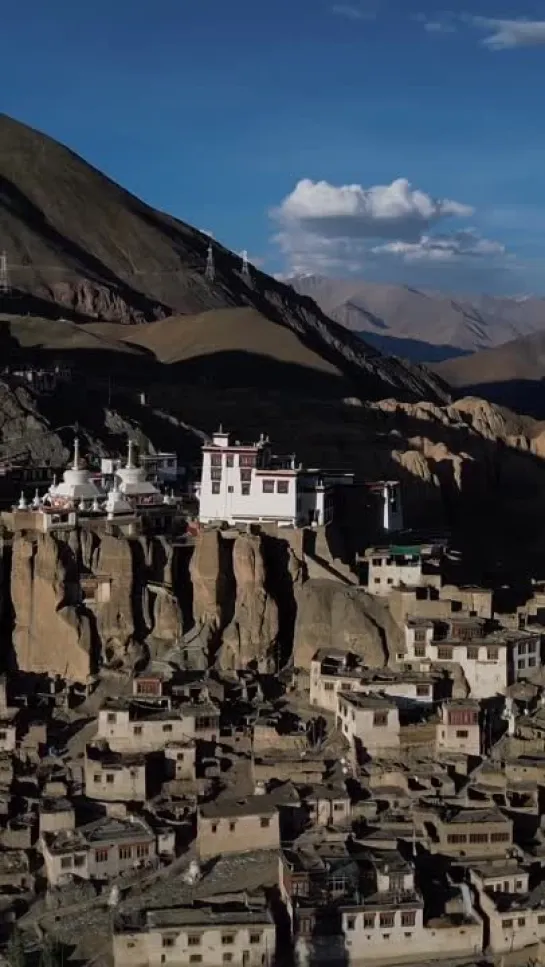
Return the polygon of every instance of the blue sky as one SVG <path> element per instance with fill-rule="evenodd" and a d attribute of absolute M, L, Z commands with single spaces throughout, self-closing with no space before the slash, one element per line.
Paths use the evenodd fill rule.
<path fill-rule="evenodd" d="M 346 3 L 321 0 L 94 0 L 92 5 L 66 0 L 26 0 L 2 10 L 1 110 L 58 138 L 149 203 L 207 231 L 236 251 L 244 249 L 270 273 L 314 272 L 454 290 L 516 294 L 545 291 L 545 2 L 521 7 L 522 0 L 476 0 L 454 13 L 430 0 L 350 0 Z"/>

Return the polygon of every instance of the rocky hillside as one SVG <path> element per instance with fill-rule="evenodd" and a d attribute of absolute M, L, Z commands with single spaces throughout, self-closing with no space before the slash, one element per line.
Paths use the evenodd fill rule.
<path fill-rule="evenodd" d="M 389 285 L 353 280 L 339 280 L 314 276 L 303 276 L 288 280 L 295 290 L 314 299 L 324 312 L 385 353 L 394 353 L 417 362 L 431 363 L 462 356 L 477 350 L 498 346 L 510 340 L 545 329 L 545 298 L 501 298 L 482 295 L 471 297 L 415 289 L 399 285 Z"/>
<path fill-rule="evenodd" d="M 545 395 L 543 390 L 545 377 L 545 332 L 540 332 L 505 343 L 493 349 L 472 354 L 466 357 L 441 363 L 436 368 L 455 390 L 465 392 L 469 390 L 491 400 L 506 404 L 541 418 L 545 417 Z"/>
<path fill-rule="evenodd" d="M 360 394 L 370 399 L 390 394 L 406 399 L 424 398 L 445 399 L 447 395 L 439 380 L 425 371 L 392 358 L 386 358 L 331 320 L 309 299 L 253 268 L 251 280 L 244 279 L 240 258 L 214 241 L 215 279 L 210 283 L 204 276 L 209 238 L 190 226 L 145 205 L 59 143 L 9 118 L 0 114 L 0 235 L 8 260 L 11 294 L 0 307 L 8 317 L 31 315 L 57 319 L 60 315 L 75 322 L 112 321 L 127 323 L 152 321 L 175 314 L 192 315 L 223 308 L 253 307 L 274 330 L 289 329 L 298 341 L 357 383 Z"/>

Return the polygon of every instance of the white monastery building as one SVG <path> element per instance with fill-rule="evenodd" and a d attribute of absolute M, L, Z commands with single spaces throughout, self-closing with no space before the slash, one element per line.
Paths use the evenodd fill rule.
<path fill-rule="evenodd" d="M 272 453 L 270 440 L 262 434 L 258 442 L 251 444 L 233 443 L 229 433 L 220 428 L 213 436 L 212 442 L 204 445 L 201 480 L 197 487 L 199 503 L 199 518 L 202 523 L 225 522 L 233 526 L 238 523 L 269 522 L 282 526 L 326 525 L 332 518 L 334 488 L 338 486 L 354 486 L 354 474 L 305 468 L 296 462 L 295 455 L 277 456 Z M 382 520 L 389 524 L 394 506 L 397 520 L 399 503 L 398 484 L 372 484 L 375 489 L 379 486 L 380 498 L 384 505 L 381 515 Z"/>

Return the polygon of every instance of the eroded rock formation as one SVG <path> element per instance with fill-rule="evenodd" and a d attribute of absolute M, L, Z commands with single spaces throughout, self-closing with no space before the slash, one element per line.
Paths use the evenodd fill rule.
<path fill-rule="evenodd" d="M 373 667 L 383 667 L 387 664 L 390 651 L 402 650 L 402 636 L 387 607 L 384 603 L 359 589 L 349 587 L 333 581 L 323 580 L 309 580 L 298 591 L 293 657 L 295 667 L 305 670 L 309 670 L 311 659 L 318 648 L 336 648 L 350 651 L 361 656 L 367 665 Z"/>
<path fill-rule="evenodd" d="M 68 544 L 48 534 L 32 537 L 16 534 L 13 541 L 11 581 L 11 598 L 15 616 L 13 643 L 17 665 L 23 671 L 54 674 L 83 682 L 95 669 L 96 659 L 93 653 L 91 621 L 79 606 L 79 588 L 76 564 Z"/>
<path fill-rule="evenodd" d="M 219 660 L 220 666 L 224 668 L 243 668 L 255 663 L 262 670 L 273 671 L 275 667 L 275 648 L 277 644 L 279 628 L 278 606 L 267 589 L 267 579 L 261 535 L 245 535 L 237 536 L 233 545 L 232 558 L 236 592 L 233 618 L 223 632 Z"/>

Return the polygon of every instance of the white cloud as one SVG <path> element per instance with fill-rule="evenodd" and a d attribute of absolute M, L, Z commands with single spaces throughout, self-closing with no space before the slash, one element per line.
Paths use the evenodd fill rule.
<path fill-rule="evenodd" d="M 482 237 L 473 228 L 460 228 L 449 234 L 440 231 L 440 227 L 451 218 L 460 219 L 474 214 L 472 206 L 450 199 L 438 199 L 419 189 L 413 188 L 407 179 L 400 178 L 387 185 L 364 187 L 358 184 L 336 186 L 324 181 L 301 180 L 271 214 L 279 229 L 273 239 L 281 253 L 287 274 L 313 273 L 335 275 L 362 273 L 371 264 L 388 263 L 397 255 L 396 261 L 407 265 L 451 263 L 492 262 L 505 257 L 505 247 L 499 243 Z"/>
<path fill-rule="evenodd" d="M 450 235 L 425 235 L 417 242 L 394 241 L 371 248 L 372 254 L 388 254 L 400 257 L 407 262 L 421 261 L 444 262 L 470 257 L 489 257 L 505 255 L 505 246 L 498 242 L 483 238 L 474 229 L 464 229 Z"/>
<path fill-rule="evenodd" d="M 371 9 L 364 9 L 358 6 L 347 4 L 334 4 L 331 9 L 332 13 L 350 20 L 359 21 L 371 20 L 375 18 L 376 12 Z"/>
<path fill-rule="evenodd" d="M 519 47 L 545 46 L 545 21 L 532 21 L 525 18 L 511 19 L 499 19 L 471 16 L 466 19 L 475 26 L 488 32 L 482 41 L 483 45 L 494 50 L 500 50 Z"/>
<path fill-rule="evenodd" d="M 417 14 L 414 19 L 421 24 L 423 28 L 427 33 L 437 35 L 444 35 L 456 32 L 456 27 L 452 21 L 450 14 L 445 14 L 433 19 L 424 14 Z"/>
<path fill-rule="evenodd" d="M 401 238 L 409 241 L 418 239 L 423 231 L 447 216 L 467 216 L 473 213 L 471 206 L 447 199 L 436 199 L 424 192 L 413 188 L 407 179 L 400 178 L 387 185 L 378 185 L 366 188 L 358 184 L 335 186 L 325 181 L 315 182 L 309 179 L 301 179 L 272 215 L 287 229 L 299 229 L 318 236 L 332 239 L 355 238 Z"/>

